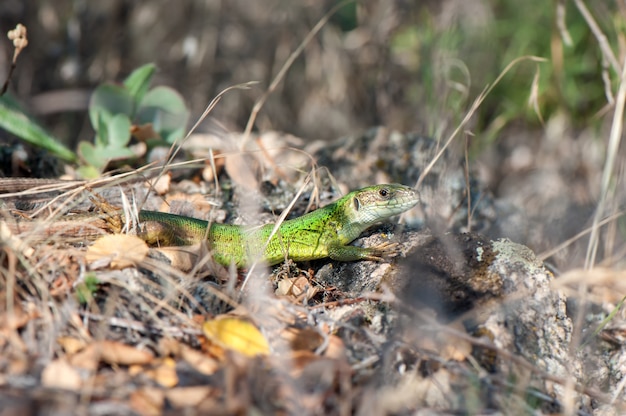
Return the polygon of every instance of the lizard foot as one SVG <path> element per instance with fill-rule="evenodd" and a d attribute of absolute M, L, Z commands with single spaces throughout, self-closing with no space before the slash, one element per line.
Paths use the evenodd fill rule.
<path fill-rule="evenodd" d="M 121 212 L 119 208 L 109 203 L 100 195 L 94 194 L 94 196 L 89 198 L 94 205 L 103 215 L 104 219 L 107 223 L 110 230 L 116 234 L 121 233 L 124 225 Z"/>
<path fill-rule="evenodd" d="M 395 257 L 400 254 L 400 244 L 388 241 L 387 241 L 378 245 L 368 248 L 368 253 L 367 260 L 378 261 L 384 261 L 392 257 Z"/>

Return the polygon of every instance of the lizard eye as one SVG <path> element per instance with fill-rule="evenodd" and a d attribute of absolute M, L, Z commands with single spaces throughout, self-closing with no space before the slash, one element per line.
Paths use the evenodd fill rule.
<path fill-rule="evenodd" d="M 383 188 L 379 190 L 379 195 L 382 197 L 387 197 L 389 195 L 389 191 L 385 188 Z"/>

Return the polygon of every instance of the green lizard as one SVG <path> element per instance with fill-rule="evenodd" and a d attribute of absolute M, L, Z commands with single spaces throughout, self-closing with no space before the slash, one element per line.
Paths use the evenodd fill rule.
<path fill-rule="evenodd" d="M 328 257 L 338 261 L 372 260 L 381 261 L 383 256 L 395 252 L 396 244 L 386 243 L 370 248 L 365 248 L 348 245 L 364 231 L 376 223 L 403 212 L 415 206 L 419 200 L 418 192 L 406 186 L 397 184 L 386 184 L 366 187 L 352 192 L 331 204 L 294 219 L 284 221 L 273 235 L 274 223 L 254 228 L 235 225 L 212 223 L 194 218 L 152 211 L 140 211 L 138 217 L 141 229 L 139 236 L 150 244 L 170 246 L 187 245 L 206 240 L 216 262 L 223 265 L 234 263 L 237 267 L 246 267 L 258 258 L 271 266 L 289 258 L 298 262 Z"/>

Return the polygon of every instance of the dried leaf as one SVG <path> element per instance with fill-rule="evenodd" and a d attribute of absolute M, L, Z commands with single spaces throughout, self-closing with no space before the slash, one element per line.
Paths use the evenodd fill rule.
<path fill-rule="evenodd" d="M 87 344 L 84 340 L 72 337 L 67 336 L 65 337 L 58 337 L 57 342 L 63 349 L 67 354 L 71 355 L 75 354 L 87 346 Z"/>
<path fill-rule="evenodd" d="M 247 190 L 255 190 L 259 187 L 258 182 L 250 166 L 255 166 L 255 163 L 244 155 L 237 153 L 233 153 L 231 154 L 225 155 L 225 169 L 231 179 L 238 185 Z"/>
<path fill-rule="evenodd" d="M 158 340 L 158 356 L 171 356 L 178 357 L 181 352 L 181 347 L 185 344 L 181 344 L 177 339 L 165 337 Z"/>
<path fill-rule="evenodd" d="M 207 386 L 196 386 L 194 387 L 184 387 L 169 389 L 165 394 L 170 405 L 175 408 L 185 408 L 197 406 L 200 403 L 206 398 L 208 398 L 215 389 Z"/>
<path fill-rule="evenodd" d="M 148 351 L 140 350 L 135 347 L 112 341 L 100 341 L 94 344 L 100 354 L 101 361 L 110 364 L 126 365 L 139 364 L 146 364 L 153 360 L 153 354 Z"/>
<path fill-rule="evenodd" d="M 295 351 L 291 354 L 290 359 L 290 364 L 289 371 L 292 377 L 296 378 L 301 376 L 302 370 L 307 366 L 314 362 L 324 362 L 328 360 L 309 351 L 301 350 L 299 351 Z"/>
<path fill-rule="evenodd" d="M 269 355 L 269 344 L 262 334 L 253 324 L 246 320 L 238 317 L 224 317 L 208 321 L 203 324 L 203 331 L 205 335 L 211 342 L 220 346 L 223 348 L 233 350 L 248 356 L 265 355 Z"/>
<path fill-rule="evenodd" d="M 339 360 L 347 360 L 346 349 L 345 344 L 341 338 L 335 335 L 328 335 L 328 341 L 327 346 L 324 352 L 324 357 L 331 358 Z"/>
<path fill-rule="evenodd" d="M 88 248 L 85 258 L 90 265 L 104 260 L 109 260 L 112 268 L 117 269 L 121 269 L 133 266 L 143 261 L 148 253 L 149 248 L 145 242 L 137 236 L 117 234 L 119 235 L 110 235 L 104 236 L 95 241 L 93 245 Z"/>
<path fill-rule="evenodd" d="M 69 390 L 79 390 L 82 385 L 82 380 L 78 371 L 64 358 L 59 358 L 49 363 L 43 371 L 41 377 L 41 381 L 43 386 L 51 388 L 55 388 Z"/>
<path fill-rule="evenodd" d="M 141 125 L 132 125 L 130 129 L 131 134 L 139 141 L 146 141 L 150 139 L 161 139 L 160 135 L 153 129 L 152 123 L 146 123 Z"/>
<path fill-rule="evenodd" d="M 162 410 L 164 403 L 164 392 L 160 389 L 149 387 L 145 387 L 132 392 L 130 398 L 130 406 L 139 414 L 149 416 L 162 414 Z"/>
<path fill-rule="evenodd" d="M 146 364 L 152 361 L 154 357 L 150 352 L 138 349 L 132 346 L 112 341 L 104 341 L 93 342 L 83 350 L 71 358 L 71 363 L 76 366 L 87 369 L 96 370 L 100 362 L 111 364 L 123 365 Z"/>
<path fill-rule="evenodd" d="M 419 336 L 415 334 L 411 334 L 413 346 L 426 350 L 434 351 L 438 352 L 443 359 L 450 360 L 463 361 L 471 354 L 472 346 L 470 342 L 459 336 L 455 336 L 452 332 L 434 329 L 429 330 L 423 329 L 419 332 Z M 460 322 L 453 322 L 445 326 L 449 329 L 458 331 L 459 335 L 464 335 L 468 333 Z"/>
<path fill-rule="evenodd" d="M 219 363 L 212 357 L 206 355 L 199 351 L 184 345 L 182 345 L 180 350 L 181 354 L 181 358 L 188 363 L 199 372 L 206 375 L 210 375 L 216 372 L 219 367 Z"/>
<path fill-rule="evenodd" d="M 158 252 L 168 259 L 171 266 L 179 270 L 186 272 L 191 270 L 197 263 L 203 252 L 203 248 L 202 244 L 188 245 L 190 246 L 178 247 L 173 246 L 169 247 L 161 247 L 154 250 Z"/>
<path fill-rule="evenodd" d="M 281 333 L 281 337 L 289 341 L 291 349 L 295 351 L 302 350 L 315 351 L 324 341 L 324 339 L 320 333 L 315 329 L 310 327 L 298 328 L 291 327 L 286 329 Z"/>
<path fill-rule="evenodd" d="M 4 291 L 0 291 L 0 329 L 9 329 L 13 330 L 21 328 L 33 319 L 39 318 L 39 312 L 31 308 L 27 311 L 25 311 L 22 305 L 16 296 L 13 296 L 13 304 L 9 307 L 7 300 L 7 293 Z"/>
<path fill-rule="evenodd" d="M 206 157 L 205 166 L 202 170 L 202 176 L 203 180 L 209 183 L 215 181 L 216 173 L 218 177 L 225 165 L 225 159 L 221 157 L 216 158 L 215 156 L 222 154 L 219 150 L 215 150 Z M 213 165 L 211 163 L 210 157 L 213 157 Z"/>
<path fill-rule="evenodd" d="M 283 279 L 279 281 L 275 293 L 279 296 L 290 296 L 298 299 L 303 296 L 304 296 L 306 300 L 310 299 L 318 293 L 319 289 L 318 287 L 311 285 L 310 281 L 305 276 L 299 276 L 299 277 Z"/>
<path fill-rule="evenodd" d="M 179 380 L 176 371 L 176 362 L 171 358 L 164 358 L 155 368 L 145 371 L 145 375 L 152 379 L 164 387 L 170 388 L 176 386 Z"/>
<path fill-rule="evenodd" d="M 74 366 L 83 369 L 91 371 L 95 371 L 98 367 L 99 363 L 99 358 L 94 344 L 91 344 L 76 354 L 70 357 L 69 362 Z"/>
<path fill-rule="evenodd" d="M 164 195 L 169 192 L 171 184 L 171 174 L 165 174 L 151 180 L 150 187 L 159 195 Z"/>

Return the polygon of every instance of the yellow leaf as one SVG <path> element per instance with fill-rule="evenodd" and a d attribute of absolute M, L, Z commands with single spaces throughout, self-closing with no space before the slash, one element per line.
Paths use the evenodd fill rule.
<path fill-rule="evenodd" d="M 88 248 L 85 258 L 88 263 L 92 264 L 99 261 L 108 261 L 113 269 L 120 269 L 130 267 L 139 263 L 144 260 L 149 250 L 147 244 L 137 236 L 116 234 L 104 236 L 95 241 L 93 245 Z"/>
<path fill-rule="evenodd" d="M 269 355 L 269 344 L 260 331 L 251 323 L 244 319 L 236 317 L 224 317 L 205 322 L 203 325 L 203 331 L 206 337 L 212 342 L 224 348 L 233 350 L 248 356 L 265 355 Z"/>

